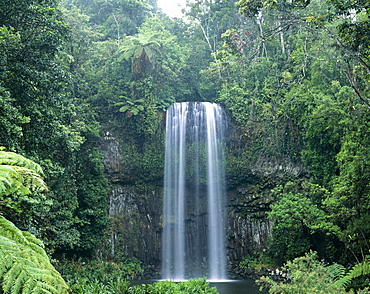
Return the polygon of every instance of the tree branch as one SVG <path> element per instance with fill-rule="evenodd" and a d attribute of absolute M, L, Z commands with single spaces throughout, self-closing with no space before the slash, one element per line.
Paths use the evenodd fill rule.
<path fill-rule="evenodd" d="M 351 57 L 355 58 L 356 59 L 365 67 L 366 71 L 370 74 L 370 66 L 357 54 L 345 46 L 338 38 L 338 37 L 327 28 L 324 26 L 320 27 L 336 42 L 339 47 L 351 55 Z"/>

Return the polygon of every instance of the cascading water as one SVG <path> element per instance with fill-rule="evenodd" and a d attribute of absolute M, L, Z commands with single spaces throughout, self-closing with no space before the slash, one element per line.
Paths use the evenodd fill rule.
<path fill-rule="evenodd" d="M 184 102 L 175 104 L 167 110 L 166 131 L 164 191 L 163 218 L 162 259 L 162 279 L 181 280 L 206 276 L 208 280 L 221 280 L 226 279 L 225 226 L 225 198 L 224 167 L 224 154 L 223 150 L 224 138 L 225 116 L 223 110 L 219 105 L 207 102 Z"/>

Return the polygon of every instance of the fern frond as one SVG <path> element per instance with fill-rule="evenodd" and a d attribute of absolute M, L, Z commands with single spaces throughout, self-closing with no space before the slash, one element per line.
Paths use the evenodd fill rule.
<path fill-rule="evenodd" d="M 35 172 L 34 170 L 23 167 L 16 166 L 14 169 L 21 177 L 23 186 L 27 187 L 28 188 L 32 191 L 39 190 L 45 190 L 47 189 L 45 184 L 42 178 L 39 173 Z"/>
<path fill-rule="evenodd" d="M 360 263 L 355 265 L 349 272 L 349 276 L 353 277 L 351 278 L 356 278 L 360 276 L 370 274 L 370 262 L 369 260 L 365 260 Z"/>
<path fill-rule="evenodd" d="M 336 281 L 335 282 L 334 284 L 339 287 L 346 288 L 350 283 L 352 279 L 352 277 L 351 277 L 347 275 L 343 277 Z"/>
<path fill-rule="evenodd" d="M 13 261 L 10 255 L 6 255 L 8 256 L 4 256 L 4 258 L 1 258 L 0 256 L 0 277 L 3 277 L 8 270 L 11 266 L 13 262 Z"/>
<path fill-rule="evenodd" d="M 51 292 L 39 286 L 39 284 L 32 290 L 33 292 L 31 293 L 34 293 L 39 294 L 37 293 L 46 294 L 53 294 L 53 292 Z"/>
<path fill-rule="evenodd" d="M 369 260 L 365 260 L 358 264 L 357 264 L 351 268 L 347 274 L 345 273 L 345 269 L 343 266 L 335 264 L 326 268 L 328 274 L 333 278 L 334 278 L 335 284 L 336 285 L 340 287 L 346 287 L 350 284 L 351 280 L 360 276 L 370 274 L 370 262 Z"/>
<path fill-rule="evenodd" d="M 24 233 L 20 230 L 11 222 L 4 218 L 5 217 L 0 216 L 0 237 L 8 238 L 10 240 L 15 240 L 18 242 L 24 243 L 28 243 Z"/>
<path fill-rule="evenodd" d="M 14 182 L 15 174 L 14 168 L 10 166 L 0 165 L 0 194 L 7 194 L 6 192 L 11 188 Z"/>
<path fill-rule="evenodd" d="M 0 165 L 20 166 L 34 171 L 39 174 L 42 174 L 42 169 L 40 165 L 31 160 L 26 158 L 19 154 L 13 153 L 15 152 L 0 151 Z"/>
<path fill-rule="evenodd" d="M 325 267 L 325 270 L 329 276 L 329 277 L 335 281 L 343 277 L 346 273 L 346 269 L 343 265 L 337 264 L 332 264 L 332 265 Z"/>
<path fill-rule="evenodd" d="M 346 273 L 346 269 L 343 265 L 337 264 L 332 264 L 332 265 L 325 267 L 325 270 L 334 283 L 337 287 L 343 288 L 347 287 L 350 282 L 352 278 L 347 275 Z"/>
<path fill-rule="evenodd" d="M 16 281 L 18 278 L 22 273 L 22 269 L 18 264 L 13 262 L 12 266 L 7 272 L 4 276 L 3 289 L 5 293 L 9 291 L 13 286 L 14 285 L 16 285 Z"/>
<path fill-rule="evenodd" d="M 27 241 L 40 247 L 43 248 L 45 247 L 42 241 L 37 238 L 32 234 L 26 231 L 23 231 L 22 234 L 23 236 Z"/>
<path fill-rule="evenodd" d="M 30 249 L 37 253 L 37 256 L 40 256 L 42 260 L 43 259 L 48 258 L 46 253 L 44 249 L 44 244 L 38 239 L 35 236 L 28 232 L 23 232 L 23 236 L 26 242 L 27 242 Z"/>
<path fill-rule="evenodd" d="M 5 219 L 4 217 L 0 216 L 0 285 L 4 293 L 10 293 L 15 294 L 40 293 L 61 294 L 68 293 L 68 286 L 60 275 L 52 265 L 45 251 L 44 251 L 42 242 L 29 233 L 20 231 L 15 225 Z"/>
<path fill-rule="evenodd" d="M 58 293 L 58 289 L 51 285 L 51 284 L 44 282 L 38 282 L 37 287 L 38 288 L 42 290 L 42 292 L 51 293 Z"/>
<path fill-rule="evenodd" d="M 28 194 L 32 191 L 40 190 L 42 191 L 47 190 L 46 184 L 44 182 L 41 176 L 43 172 L 41 166 L 33 161 L 26 158 L 18 154 L 12 152 L 8 152 L 0 150 L 0 194 L 5 195 L 9 195 L 15 192 L 19 192 L 23 194 Z"/>
<path fill-rule="evenodd" d="M 23 286 L 23 289 L 22 289 L 24 293 L 32 293 L 32 289 L 35 289 L 37 285 L 37 283 L 34 279 L 30 279 L 26 281 Z"/>
<path fill-rule="evenodd" d="M 27 273 L 24 271 L 22 271 L 18 276 L 14 284 L 11 288 L 12 288 L 11 293 L 11 294 L 15 294 L 20 293 L 22 287 L 27 280 Z"/>

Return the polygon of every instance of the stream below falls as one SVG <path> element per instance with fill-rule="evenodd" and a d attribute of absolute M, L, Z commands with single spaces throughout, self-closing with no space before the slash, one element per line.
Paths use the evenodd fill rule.
<path fill-rule="evenodd" d="M 210 282 L 210 286 L 212 287 L 216 287 L 219 294 L 265 294 L 269 292 L 265 291 L 259 291 L 259 287 L 260 286 L 256 285 L 255 280 L 251 279 L 247 279 L 245 280 L 230 280 L 219 282 Z M 152 283 L 159 281 L 157 280 L 135 280 L 131 281 L 131 285 L 136 285 Z"/>

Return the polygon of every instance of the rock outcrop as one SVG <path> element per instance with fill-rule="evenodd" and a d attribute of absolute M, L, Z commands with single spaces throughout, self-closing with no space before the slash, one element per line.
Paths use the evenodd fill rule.
<path fill-rule="evenodd" d="M 129 257 L 136 257 L 148 266 L 152 266 L 159 269 L 161 264 L 161 228 L 163 188 L 162 181 L 146 183 L 142 181 L 135 182 L 132 178 L 132 172 L 134 168 L 130 163 L 130 156 L 124 147 L 125 141 L 121 138 L 117 138 L 112 131 L 108 131 L 102 143 L 102 149 L 106 174 L 110 182 L 109 215 L 111 219 L 111 225 L 108 230 L 106 243 L 101 250 L 104 255 L 117 259 Z M 273 200 L 270 194 L 272 188 L 290 178 L 302 177 L 305 173 L 303 166 L 293 162 L 286 158 L 272 161 L 267 157 L 260 155 L 241 172 L 234 172 L 227 191 L 227 238 L 226 242 L 229 270 L 233 271 L 244 258 L 252 254 L 266 249 L 267 240 L 271 232 L 271 221 L 265 216 L 270 204 Z M 189 215 L 189 223 L 192 217 L 198 217 Z M 165 150 L 158 150 L 162 154 Z M 136 175 L 141 171 L 135 171 Z"/>

